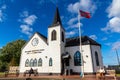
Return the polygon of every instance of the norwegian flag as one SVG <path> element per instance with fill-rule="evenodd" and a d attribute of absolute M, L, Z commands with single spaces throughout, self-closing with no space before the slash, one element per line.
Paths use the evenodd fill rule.
<path fill-rule="evenodd" d="M 83 17 L 87 18 L 91 18 L 91 16 L 89 12 L 87 12 L 80 10 L 80 15 Z"/>

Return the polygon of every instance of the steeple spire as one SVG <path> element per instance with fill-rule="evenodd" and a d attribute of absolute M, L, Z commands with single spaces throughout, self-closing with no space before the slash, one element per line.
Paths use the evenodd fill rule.
<path fill-rule="evenodd" d="M 51 26 L 61 25 L 61 21 L 58 8 L 57 6 L 56 11 L 54 17 L 53 22 Z"/>
<path fill-rule="evenodd" d="M 53 24 L 59 24 L 57 23 L 61 24 L 61 21 L 58 8 L 57 6 L 56 10 L 53 22 Z"/>

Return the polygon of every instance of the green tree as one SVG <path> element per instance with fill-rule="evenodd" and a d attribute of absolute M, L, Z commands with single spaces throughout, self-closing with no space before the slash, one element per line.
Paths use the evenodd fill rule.
<path fill-rule="evenodd" d="M 21 51 L 22 46 L 27 42 L 24 40 L 15 40 L 17 41 L 13 41 L 9 43 L 5 46 L 3 47 L 0 55 L 0 60 L 3 62 L 9 63 L 12 67 L 13 64 L 15 66 L 19 65 L 19 63 Z M 13 62 L 13 60 L 14 60 L 14 61 Z"/>
<path fill-rule="evenodd" d="M 2 51 L 2 50 L 0 47 L 0 55 Z"/>

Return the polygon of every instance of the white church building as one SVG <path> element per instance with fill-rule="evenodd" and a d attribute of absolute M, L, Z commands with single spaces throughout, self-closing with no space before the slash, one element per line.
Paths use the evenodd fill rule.
<path fill-rule="evenodd" d="M 82 44 L 82 54 L 81 54 L 80 47 L 80 37 L 65 38 L 65 30 L 63 26 L 62 25 L 58 9 L 57 7 L 55 14 L 53 22 L 48 28 L 48 36 L 46 37 L 43 35 L 37 32 L 33 34 L 33 35 L 27 43 L 22 47 L 21 52 L 20 64 L 19 69 L 20 67 L 20 73 L 24 73 L 26 70 L 30 70 L 32 68 L 37 70 L 39 74 L 50 74 L 48 73 L 55 74 L 63 74 L 67 71 L 69 73 L 75 74 L 79 74 L 81 72 L 81 68 L 83 68 L 85 74 L 91 74 L 96 73 L 97 70 L 101 67 L 103 67 L 103 64 L 101 52 L 101 45 L 92 39 L 86 36 L 82 36 L 81 38 Z M 83 59 L 81 59 L 81 56 L 82 56 Z"/>

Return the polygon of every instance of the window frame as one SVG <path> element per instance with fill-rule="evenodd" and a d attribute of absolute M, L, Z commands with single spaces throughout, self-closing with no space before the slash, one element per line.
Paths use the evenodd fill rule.
<path fill-rule="evenodd" d="M 43 59 L 39 58 L 38 63 L 38 67 L 42 66 L 42 60 Z"/>
<path fill-rule="evenodd" d="M 25 67 L 29 67 L 29 59 L 26 59 L 25 63 Z"/>
<path fill-rule="evenodd" d="M 53 30 L 51 34 L 51 39 L 52 41 L 57 40 L 57 34 L 56 30 Z"/>
<path fill-rule="evenodd" d="M 37 65 L 37 61 L 36 57 L 33 61 L 33 66 L 36 67 Z"/>
<path fill-rule="evenodd" d="M 34 66 L 33 62 L 34 63 L 33 59 L 31 59 L 30 62 L 30 67 L 33 67 Z"/>
<path fill-rule="evenodd" d="M 99 57 L 97 51 L 95 51 L 95 56 L 96 66 L 100 66 Z"/>
<path fill-rule="evenodd" d="M 82 66 L 82 64 L 81 61 L 82 63 L 81 58 L 81 53 L 78 51 L 76 51 L 74 55 L 74 66 Z"/>
<path fill-rule="evenodd" d="M 49 66 L 53 66 L 53 61 L 51 57 L 49 60 Z"/>

